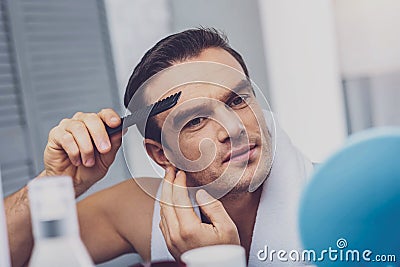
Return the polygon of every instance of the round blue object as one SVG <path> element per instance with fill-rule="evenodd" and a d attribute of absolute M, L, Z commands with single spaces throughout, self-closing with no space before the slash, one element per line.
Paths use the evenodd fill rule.
<path fill-rule="evenodd" d="M 346 146 L 318 167 L 303 194 L 299 213 L 301 237 L 304 247 L 307 251 L 304 256 L 318 266 L 400 266 L 400 128 L 383 128 L 366 131 L 352 136 Z"/>

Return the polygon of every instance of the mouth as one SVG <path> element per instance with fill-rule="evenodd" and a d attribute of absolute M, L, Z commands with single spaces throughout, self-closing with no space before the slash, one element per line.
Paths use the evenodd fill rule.
<path fill-rule="evenodd" d="M 227 154 L 224 158 L 223 163 L 230 162 L 237 162 L 250 161 L 255 152 L 256 144 L 247 144 L 249 145 L 239 147 L 234 149 L 227 153 Z"/>

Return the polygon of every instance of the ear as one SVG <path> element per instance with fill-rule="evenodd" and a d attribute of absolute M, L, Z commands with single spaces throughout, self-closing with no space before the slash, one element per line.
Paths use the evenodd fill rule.
<path fill-rule="evenodd" d="M 144 144 L 148 155 L 159 165 L 163 168 L 165 169 L 170 166 L 174 167 L 170 162 L 165 155 L 164 150 L 162 146 L 159 142 L 147 138 L 144 140 Z"/>

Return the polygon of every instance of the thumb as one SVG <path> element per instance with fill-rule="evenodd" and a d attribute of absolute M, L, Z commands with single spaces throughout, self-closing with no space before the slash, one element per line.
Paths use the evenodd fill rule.
<path fill-rule="evenodd" d="M 197 201 L 202 211 L 208 218 L 214 226 L 218 228 L 219 225 L 230 224 L 234 223 L 233 222 L 226 211 L 221 202 L 217 200 L 214 198 L 204 190 L 202 189 L 201 189 L 197 191 L 196 196 Z"/>
<path fill-rule="evenodd" d="M 110 137 L 111 146 L 111 150 L 113 150 L 113 153 L 116 153 L 121 145 L 122 143 L 122 136 L 126 134 L 127 130 L 128 129 L 124 129 L 122 132 L 115 134 L 114 135 Z"/>

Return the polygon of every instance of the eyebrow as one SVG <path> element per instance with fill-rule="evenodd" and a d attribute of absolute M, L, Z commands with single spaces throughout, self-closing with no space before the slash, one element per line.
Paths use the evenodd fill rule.
<path fill-rule="evenodd" d="M 209 105 L 206 103 L 201 103 L 201 104 L 193 106 L 191 108 L 184 110 L 178 111 L 176 115 L 174 116 L 173 121 L 174 126 L 178 125 L 184 120 L 191 115 L 201 113 L 202 111 L 204 112 Z M 237 96 L 240 91 L 247 88 L 251 88 L 251 84 L 247 79 L 245 80 L 241 80 L 234 88 L 230 89 L 227 93 L 223 95 L 222 100 L 223 98 L 225 102 Z"/>
<path fill-rule="evenodd" d="M 251 84 L 246 78 L 245 80 L 241 80 L 236 86 L 231 89 L 224 95 L 223 95 L 222 99 L 226 100 L 224 101 L 230 100 L 238 95 L 239 92 L 245 89 L 249 89 L 251 88 Z"/>
<path fill-rule="evenodd" d="M 244 89 L 251 88 L 251 84 L 249 80 L 248 79 L 244 79 L 240 81 L 235 87 L 231 89 L 231 91 L 236 93 Z"/>
<path fill-rule="evenodd" d="M 184 110 L 178 111 L 176 115 L 174 116 L 173 121 L 174 126 L 176 126 L 180 124 L 183 121 L 190 116 L 194 114 L 198 114 L 205 110 L 209 105 L 206 103 L 201 103 L 201 104 L 193 106 L 191 108 Z"/>

